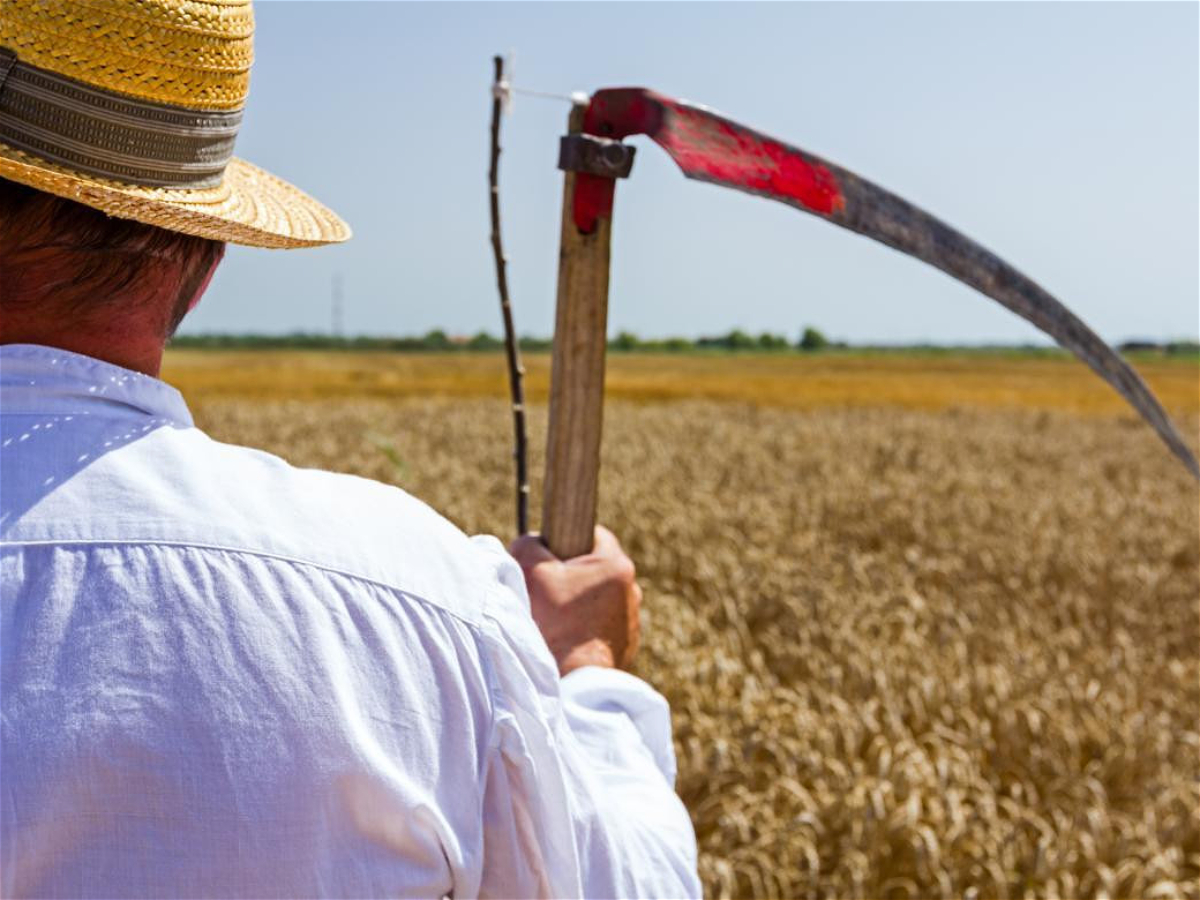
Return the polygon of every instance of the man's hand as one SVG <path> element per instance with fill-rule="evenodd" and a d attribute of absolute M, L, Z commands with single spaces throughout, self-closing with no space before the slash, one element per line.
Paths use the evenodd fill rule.
<path fill-rule="evenodd" d="M 590 554 L 563 561 L 550 552 L 536 535 L 523 535 L 508 548 L 522 568 L 530 596 L 532 615 L 558 664 L 562 676 L 584 665 L 627 668 L 637 649 L 639 637 L 639 608 L 643 593 L 636 582 L 634 564 L 624 552 L 615 536 L 605 528 L 598 526 L 595 533 L 595 546 Z"/>

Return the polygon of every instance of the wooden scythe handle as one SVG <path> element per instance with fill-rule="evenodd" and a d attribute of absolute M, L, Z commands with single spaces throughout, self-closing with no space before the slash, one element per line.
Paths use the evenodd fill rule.
<path fill-rule="evenodd" d="M 543 540 L 551 551 L 562 559 L 586 554 L 593 550 L 602 424 L 611 230 L 611 216 L 601 217 L 593 233 L 581 234 L 574 221 L 573 206 L 576 172 L 566 171 L 565 177 L 556 320 L 553 349 L 542 527 Z M 575 105 L 568 121 L 568 133 L 580 133 L 586 106 Z"/>

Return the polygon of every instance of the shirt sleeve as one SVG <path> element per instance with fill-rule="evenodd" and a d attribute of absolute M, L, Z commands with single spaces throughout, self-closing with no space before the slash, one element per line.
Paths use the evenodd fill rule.
<path fill-rule="evenodd" d="M 699 897 L 694 830 L 674 787 L 675 764 L 667 701 L 644 682 L 625 672 L 585 666 L 560 680 L 556 666 L 531 617 L 523 575 L 496 539 L 477 539 L 477 545 L 491 558 L 496 577 L 488 603 L 484 639 L 495 717 L 483 778 L 484 854 L 481 897 Z"/>

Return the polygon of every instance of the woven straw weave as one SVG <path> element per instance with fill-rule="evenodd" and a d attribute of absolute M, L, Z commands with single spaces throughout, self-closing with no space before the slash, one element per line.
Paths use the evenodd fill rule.
<path fill-rule="evenodd" d="M 0 45 L 16 51 L 22 61 L 95 86 L 149 100 L 201 109 L 240 109 L 246 101 L 252 55 L 253 12 L 248 0 L 185 0 L 170 4 L 148 0 L 0 0 Z"/>
<path fill-rule="evenodd" d="M 210 111 L 239 110 L 245 105 L 252 59 L 254 20 L 250 0 L 0 0 L 0 46 L 16 52 L 21 62 L 57 73 L 103 90 L 185 108 Z M 218 187 L 193 189 L 156 188 L 93 177 L 5 144 L 0 138 L 0 176 L 99 209 L 111 215 L 216 240 L 273 248 L 302 247 L 344 241 L 351 235 L 349 227 L 337 215 L 299 189 L 240 159 L 231 160 Z"/>
<path fill-rule="evenodd" d="M 118 218 L 127 218 L 179 232 L 251 246 L 284 249 L 314 246 L 343 241 L 351 236 L 350 228 L 339 216 L 292 185 L 247 162 L 236 158 L 230 163 L 221 187 L 196 190 L 134 188 L 104 179 L 87 178 L 0 143 L 0 176 L 91 206 Z"/>

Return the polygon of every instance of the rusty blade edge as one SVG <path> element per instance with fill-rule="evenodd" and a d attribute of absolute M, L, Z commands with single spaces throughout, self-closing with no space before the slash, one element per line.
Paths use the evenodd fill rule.
<path fill-rule="evenodd" d="M 1103 341 L 1086 323 L 1041 286 L 967 236 L 909 202 L 840 166 L 743 126 L 704 107 L 669 100 L 662 127 L 650 136 L 670 154 L 687 177 L 775 200 L 820 217 L 921 260 L 973 288 L 1028 321 L 1076 355 L 1130 403 L 1196 479 L 1200 481 L 1200 464 L 1151 390 L 1127 362 Z M 703 171 L 680 160 L 682 133 L 672 128 L 673 106 L 685 107 L 691 117 L 708 117 L 726 133 L 730 127 L 741 132 L 749 142 L 768 141 L 806 166 L 827 171 L 836 179 L 839 196 L 828 212 L 814 207 L 813 203 Z"/>

